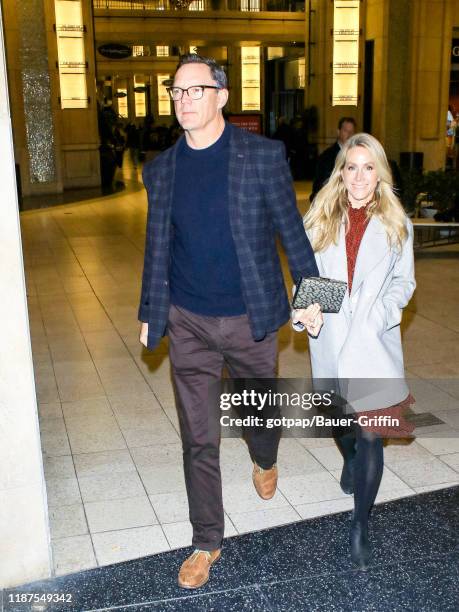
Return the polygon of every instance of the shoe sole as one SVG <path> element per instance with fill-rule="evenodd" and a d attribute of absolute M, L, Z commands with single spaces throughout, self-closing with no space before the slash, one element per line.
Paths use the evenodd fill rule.
<path fill-rule="evenodd" d="M 184 589 L 191 590 L 197 589 L 203 586 L 209 581 L 210 577 L 210 568 L 220 559 L 221 555 L 221 553 L 219 553 L 219 554 L 211 563 L 209 567 L 209 573 L 204 581 L 199 584 L 193 586 L 189 585 L 181 584 L 179 580 L 177 580 L 177 583 L 179 587 Z"/>

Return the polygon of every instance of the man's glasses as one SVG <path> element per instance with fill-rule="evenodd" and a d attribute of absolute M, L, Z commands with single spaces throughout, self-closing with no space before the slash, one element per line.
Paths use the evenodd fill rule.
<path fill-rule="evenodd" d="M 220 90 L 222 87 L 207 85 L 196 85 L 188 88 L 184 88 L 176 87 L 175 86 L 166 88 L 170 96 L 173 101 L 180 101 L 182 98 L 184 93 L 186 92 L 189 98 L 193 100 L 197 100 L 202 98 L 204 93 L 204 89 L 211 89 Z"/>

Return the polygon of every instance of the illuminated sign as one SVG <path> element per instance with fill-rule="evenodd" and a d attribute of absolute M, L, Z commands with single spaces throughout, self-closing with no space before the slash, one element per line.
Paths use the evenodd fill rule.
<path fill-rule="evenodd" d="M 360 34 L 359 16 L 360 0 L 334 0 L 333 54 L 333 87 L 332 102 L 333 106 L 346 105 L 358 105 L 359 42 Z"/>

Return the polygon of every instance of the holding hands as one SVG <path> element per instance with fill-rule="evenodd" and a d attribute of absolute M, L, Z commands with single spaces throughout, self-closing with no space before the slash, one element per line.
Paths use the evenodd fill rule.
<path fill-rule="evenodd" d="M 316 303 L 311 305 L 306 309 L 300 309 L 294 310 L 292 315 L 293 323 L 301 323 L 306 329 L 311 336 L 318 336 L 318 335 L 323 324 L 323 316 L 319 304 Z"/>

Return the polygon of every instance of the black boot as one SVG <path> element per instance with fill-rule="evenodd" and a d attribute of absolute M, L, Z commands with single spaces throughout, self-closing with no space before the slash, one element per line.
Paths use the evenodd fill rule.
<path fill-rule="evenodd" d="M 354 492 L 354 459 L 350 459 L 344 461 L 340 482 L 341 489 L 345 494 L 352 495 Z"/>
<path fill-rule="evenodd" d="M 354 460 L 356 452 L 356 440 L 354 432 L 348 428 L 338 427 L 334 427 L 332 430 L 332 434 L 335 442 L 343 458 L 344 462 L 340 482 L 341 489 L 347 494 L 354 494 Z"/>
<path fill-rule="evenodd" d="M 367 571 L 370 557 L 370 551 L 368 533 L 368 523 L 363 524 L 353 520 L 351 524 L 350 533 L 350 545 L 352 562 L 361 570 Z"/>

